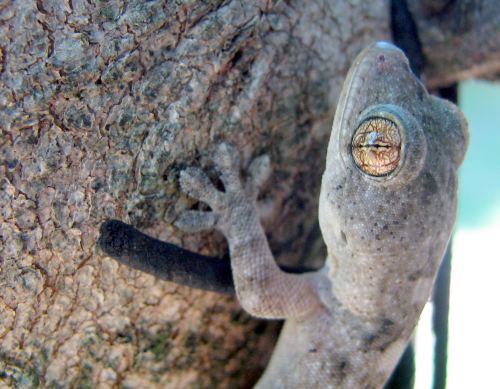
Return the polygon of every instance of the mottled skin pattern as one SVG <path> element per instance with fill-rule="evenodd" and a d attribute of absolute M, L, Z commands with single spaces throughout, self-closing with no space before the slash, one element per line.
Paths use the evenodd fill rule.
<path fill-rule="evenodd" d="M 326 266 L 318 272 L 299 275 L 284 273 L 277 267 L 260 223 L 257 208 L 257 192 L 271 171 L 268 157 L 259 157 L 251 164 L 247 181 L 240 180 L 238 152 L 224 143 L 216 151 L 214 158 L 225 191 L 218 191 L 201 170 L 190 167 L 180 175 L 183 191 L 209 205 L 211 212 L 187 211 L 176 224 L 189 231 L 216 228 L 223 232 L 229 243 L 234 281 L 239 301 L 245 310 L 258 317 L 287 319 L 269 366 L 256 387 L 261 388 L 377 388 L 384 384 L 403 350 L 430 293 L 435 275 L 448 242 L 455 218 L 457 171 L 466 150 L 468 131 L 464 118 L 454 105 L 430 95 L 410 70 L 404 54 L 392 44 L 379 43 L 364 49 L 352 66 L 342 91 L 332 130 L 320 198 L 319 214 L 321 230 L 328 249 Z M 396 169 L 386 176 L 375 177 L 365 173 L 354 163 L 351 152 L 352 135 L 362 121 L 370 117 L 388 118 L 398 125 L 402 136 L 401 160 Z"/>

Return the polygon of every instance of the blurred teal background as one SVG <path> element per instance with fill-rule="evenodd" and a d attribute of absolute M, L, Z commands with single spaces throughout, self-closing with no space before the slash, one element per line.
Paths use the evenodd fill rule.
<path fill-rule="evenodd" d="M 498 333 L 500 326 L 500 156 L 500 83 L 476 80 L 468 80 L 459 85 L 459 105 L 468 120 L 470 129 L 470 144 L 463 164 L 459 172 L 459 197 L 457 221 L 453 237 L 451 271 L 447 380 L 446 389 L 477 388 L 500 388 L 498 377 L 498 367 L 500 344 Z M 434 344 L 435 340 L 432 328 L 433 305 L 428 304 L 421 317 L 416 336 L 416 376 L 415 389 L 432 389 Z"/>
<path fill-rule="evenodd" d="M 459 84 L 459 104 L 470 124 L 470 145 L 460 172 L 458 218 L 453 239 L 452 256 L 447 382 L 447 388 L 500 388 L 498 377 L 498 367 L 500 343 L 498 332 L 500 325 L 500 252 L 499 248 L 500 230 L 500 84 L 486 81 L 471 80 Z"/>
<path fill-rule="evenodd" d="M 500 212 L 500 102 L 500 84 L 491 82 L 476 80 L 468 80 L 459 85 L 459 104 L 468 119 L 470 127 L 470 145 L 460 173 L 459 210 L 458 215 L 458 228 L 476 228 L 493 221 L 494 216 Z"/>

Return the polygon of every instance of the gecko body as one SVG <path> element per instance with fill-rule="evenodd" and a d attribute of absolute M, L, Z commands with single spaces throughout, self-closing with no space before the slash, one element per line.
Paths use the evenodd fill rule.
<path fill-rule="evenodd" d="M 319 217 L 321 230 L 328 252 L 325 267 L 316 272 L 297 275 L 283 272 L 275 263 L 257 213 L 257 192 L 270 173 L 268 157 L 257 158 L 249 167 L 250 178 L 244 183 L 239 176 L 240 163 L 236 149 L 223 143 L 216 151 L 214 161 L 225 190 L 218 191 L 200 169 L 190 168 L 182 172 L 180 180 L 183 191 L 210 206 L 211 212 L 187 211 L 180 216 L 176 224 L 188 232 L 217 227 L 226 236 L 229 245 L 233 278 L 237 296 L 243 308 L 252 315 L 272 319 L 287 319 L 270 362 L 256 388 L 376 388 L 384 384 L 398 360 L 429 296 L 437 270 L 449 240 L 456 213 L 456 173 L 465 153 L 468 137 L 467 125 L 462 115 L 454 105 L 429 94 L 411 71 L 404 53 L 392 44 L 380 42 L 365 49 L 356 59 L 349 72 L 342 91 L 333 124 L 320 196 Z"/>

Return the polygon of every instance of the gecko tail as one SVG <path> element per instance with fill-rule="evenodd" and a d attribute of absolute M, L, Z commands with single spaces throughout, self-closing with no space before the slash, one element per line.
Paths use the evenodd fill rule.
<path fill-rule="evenodd" d="M 181 248 L 177 246 L 148 236 L 131 226 L 118 220 L 108 220 L 101 225 L 98 245 L 105 254 L 130 267 L 153 275 L 158 278 L 199 289 L 217 292 L 224 294 L 234 295 L 235 293 L 229 258 L 219 258 L 204 256 Z"/>

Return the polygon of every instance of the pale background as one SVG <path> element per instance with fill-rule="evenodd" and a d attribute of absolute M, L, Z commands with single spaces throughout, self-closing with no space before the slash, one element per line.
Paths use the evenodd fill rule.
<path fill-rule="evenodd" d="M 462 83 L 459 88 L 459 103 L 469 122 L 470 128 L 470 143 L 465 161 L 460 171 L 459 210 L 453 241 L 451 285 L 449 342 L 448 353 L 447 388 L 500 388 L 498 380 L 500 356 L 500 311 L 500 199 L 500 84 L 485 81 L 471 80 Z M 428 306 L 424 312 L 417 336 L 417 374 L 415 388 L 420 389 L 432 389 L 432 344 L 433 340 L 429 330 L 432 311 L 432 307 Z"/>

